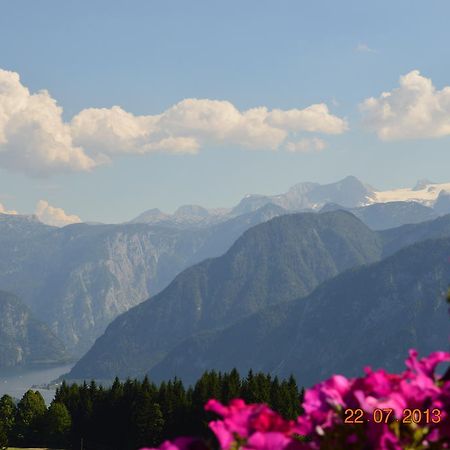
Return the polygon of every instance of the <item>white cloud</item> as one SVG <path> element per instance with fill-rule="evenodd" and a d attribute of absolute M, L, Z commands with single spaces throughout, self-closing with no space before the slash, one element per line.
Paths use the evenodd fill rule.
<path fill-rule="evenodd" d="M 264 106 L 241 111 L 228 101 L 192 98 L 183 100 L 159 114 L 137 116 L 117 106 L 110 108 L 87 108 L 75 115 L 69 123 L 63 121 L 61 108 L 46 90 L 32 94 L 21 82 L 18 73 L 0 70 L 0 166 L 38 176 L 43 176 L 62 171 L 86 171 L 108 162 L 117 155 L 126 154 L 140 155 L 155 152 L 182 153 L 194 154 L 207 147 L 232 147 L 262 150 L 283 148 L 292 136 L 301 133 L 341 134 L 348 129 L 347 121 L 332 114 L 325 103 L 315 104 L 303 109 L 282 110 L 278 109 L 270 110 Z"/>
<path fill-rule="evenodd" d="M 18 214 L 17 211 L 13 210 L 7 210 L 0 202 L 0 214 L 1 214 L 17 215 Z"/>
<path fill-rule="evenodd" d="M 177 153 L 196 153 L 202 148 L 209 146 L 234 146 L 252 149 L 279 149 L 291 132 L 312 132 L 328 134 L 340 134 L 348 129 L 346 121 L 331 114 L 325 104 L 312 105 L 302 110 L 294 109 L 285 111 L 277 109 L 270 111 L 265 107 L 261 107 L 240 111 L 231 102 L 205 99 L 184 99 L 159 115 L 145 116 L 135 116 L 116 106 L 110 109 L 88 109 L 81 112 L 72 119 L 72 126 L 74 141 L 84 148 L 88 148 L 95 154 L 97 159 L 109 159 L 112 155 L 120 153 L 142 154 L 157 151 L 163 151 Z"/>
<path fill-rule="evenodd" d="M 366 44 L 364 43 L 360 43 L 356 46 L 355 50 L 358 52 L 365 53 L 378 53 L 377 50 L 373 49 Z"/>
<path fill-rule="evenodd" d="M 441 90 L 437 90 L 430 79 L 422 76 L 418 70 L 414 70 L 400 77 L 400 86 L 389 92 L 384 92 L 377 98 L 372 97 L 365 100 L 360 106 L 363 116 L 363 121 L 368 128 L 376 132 L 379 138 L 386 141 L 393 140 L 425 138 L 437 138 L 450 135 L 450 86 L 445 87 Z"/>
<path fill-rule="evenodd" d="M 231 103 L 226 101 L 203 99 L 185 99 L 165 111 L 159 118 L 159 131 L 164 134 L 180 136 L 188 136 L 197 140 L 199 146 L 212 145 L 234 145 L 252 149 L 276 149 L 286 137 L 286 130 L 274 127 L 267 123 L 268 111 L 265 107 L 254 108 L 241 112 Z"/>
<path fill-rule="evenodd" d="M 62 110 L 50 96 L 47 90 L 32 94 L 22 85 L 18 73 L 0 70 L 0 166 L 11 169 L 25 172 L 34 175 L 45 175 L 55 171 L 80 170 L 88 170 L 96 164 L 80 147 L 73 145 L 70 127 L 61 120 Z"/>
<path fill-rule="evenodd" d="M 80 217 L 73 215 L 66 214 L 64 210 L 61 208 L 51 206 L 48 202 L 44 200 L 40 200 L 37 204 L 35 213 L 39 220 L 44 223 L 49 225 L 61 227 L 67 225 L 75 223 L 80 223 L 81 221 Z"/>
<path fill-rule="evenodd" d="M 316 132 L 328 134 L 341 134 L 347 130 L 348 126 L 346 121 L 338 117 L 331 114 L 326 104 L 322 103 L 312 105 L 302 110 L 294 109 L 285 111 L 277 109 L 270 112 L 268 116 L 268 122 L 283 129 L 296 132 L 301 131 Z"/>
<path fill-rule="evenodd" d="M 290 152 L 317 152 L 322 150 L 326 148 L 326 142 L 319 138 L 316 137 L 312 138 L 304 138 L 294 142 L 288 142 L 286 145 L 286 150 Z"/>

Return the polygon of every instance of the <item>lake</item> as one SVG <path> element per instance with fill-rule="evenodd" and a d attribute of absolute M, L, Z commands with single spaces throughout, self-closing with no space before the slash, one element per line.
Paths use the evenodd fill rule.
<path fill-rule="evenodd" d="M 5 394 L 11 395 L 13 397 L 20 399 L 26 391 L 34 385 L 45 385 L 56 379 L 61 375 L 70 371 L 74 364 L 67 364 L 65 365 L 36 369 L 20 369 L 5 371 L 0 371 L 0 397 Z M 50 389 L 36 388 L 43 396 L 47 404 L 49 404 L 53 398 L 55 393 L 55 389 Z"/>

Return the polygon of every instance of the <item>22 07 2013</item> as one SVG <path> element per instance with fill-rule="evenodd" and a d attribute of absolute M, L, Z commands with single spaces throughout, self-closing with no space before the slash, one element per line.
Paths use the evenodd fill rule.
<path fill-rule="evenodd" d="M 369 422 L 380 423 L 385 423 L 398 422 L 408 424 L 418 424 L 439 423 L 441 420 L 441 410 L 437 408 L 421 410 L 422 409 L 404 409 L 402 413 L 402 417 L 395 417 L 395 415 L 392 408 L 375 408 L 372 413 L 367 413 L 363 410 L 358 408 L 354 409 L 349 408 L 344 411 L 344 424 L 361 424 Z"/>

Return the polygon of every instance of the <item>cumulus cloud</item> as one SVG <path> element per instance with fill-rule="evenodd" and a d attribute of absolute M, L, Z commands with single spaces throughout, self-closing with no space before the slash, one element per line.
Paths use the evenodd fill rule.
<path fill-rule="evenodd" d="M 450 135 L 450 87 L 446 86 L 442 90 L 437 90 L 430 79 L 422 76 L 418 70 L 414 70 L 400 77 L 399 87 L 389 92 L 384 92 L 377 98 L 372 97 L 365 100 L 360 106 L 363 116 L 363 121 L 368 128 L 376 132 L 379 138 L 386 141 L 406 139 L 429 138 L 437 138 Z"/>
<path fill-rule="evenodd" d="M 7 210 L 0 202 L 0 214 L 1 214 L 17 215 L 18 214 L 17 211 L 13 210 Z"/>
<path fill-rule="evenodd" d="M 340 134 L 348 129 L 347 123 L 339 117 L 334 116 L 330 113 L 327 105 L 323 103 L 312 105 L 302 110 L 296 109 L 292 109 L 286 111 L 275 109 L 268 114 L 268 122 L 274 126 L 283 129 L 296 132 L 300 131 L 317 132 L 328 134 Z"/>
<path fill-rule="evenodd" d="M 254 108 L 241 112 L 231 103 L 226 101 L 203 99 L 185 99 L 167 110 L 159 117 L 159 129 L 164 134 L 180 136 L 188 136 L 196 140 L 201 148 L 206 145 L 220 145 L 229 144 L 251 149 L 275 149 L 282 143 L 287 134 L 285 130 L 272 126 L 267 122 L 268 112 L 265 107 Z"/>
<path fill-rule="evenodd" d="M 292 152 L 317 152 L 322 150 L 326 148 L 326 142 L 319 138 L 316 137 L 312 138 L 304 138 L 294 142 L 287 142 L 286 147 L 287 151 Z"/>
<path fill-rule="evenodd" d="M 281 110 L 275 109 L 270 111 L 265 106 L 239 111 L 231 102 L 205 99 L 186 99 L 174 105 L 159 115 L 145 116 L 135 116 L 116 106 L 110 109 L 88 109 L 81 112 L 73 118 L 71 125 L 75 142 L 96 155 L 96 159 L 108 159 L 115 154 L 122 153 L 141 154 L 156 151 L 163 151 L 175 153 L 196 153 L 204 147 L 229 145 L 250 149 L 267 149 L 274 150 L 281 147 L 291 133 L 312 132 L 327 134 L 340 134 L 348 129 L 347 121 L 331 114 L 326 104 L 312 105 L 304 109 Z"/>
<path fill-rule="evenodd" d="M 61 171 L 87 171 L 97 166 L 108 162 L 117 155 L 130 154 L 141 155 L 154 152 L 197 154 L 202 148 L 226 146 L 258 150 L 283 148 L 293 135 L 300 133 L 340 134 L 348 129 L 347 121 L 332 114 L 325 103 L 315 104 L 303 109 L 271 110 L 263 106 L 241 111 L 228 101 L 192 98 L 183 100 L 159 114 L 137 116 L 117 106 L 110 108 L 88 108 L 81 111 L 68 122 L 62 120 L 62 109 L 46 90 L 32 93 L 22 84 L 17 73 L 0 70 L 0 166 L 33 175 L 42 176 Z"/>
<path fill-rule="evenodd" d="M 62 108 L 52 99 L 47 91 L 42 91 L 32 94 L 22 85 L 18 73 L 0 70 L 0 166 L 37 175 L 45 175 L 53 171 L 76 170 L 88 170 L 96 164 L 80 147 L 73 144 L 70 127 L 62 121 Z"/>
<path fill-rule="evenodd" d="M 61 208 L 51 206 L 48 202 L 44 200 L 40 200 L 37 204 L 35 213 L 39 220 L 44 223 L 50 225 L 60 227 L 71 224 L 76 223 L 80 223 L 81 219 L 76 215 L 72 215 L 68 214 Z"/>

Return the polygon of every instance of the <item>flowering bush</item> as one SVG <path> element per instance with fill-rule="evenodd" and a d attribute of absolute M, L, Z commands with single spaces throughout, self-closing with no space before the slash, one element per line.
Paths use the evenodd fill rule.
<path fill-rule="evenodd" d="M 450 449 L 450 367 L 442 377 L 435 372 L 439 364 L 450 361 L 450 352 L 435 352 L 419 360 L 417 351 L 411 349 L 406 362 L 406 370 L 400 374 L 391 374 L 382 369 L 375 371 L 366 367 L 364 376 L 350 379 L 340 375 L 335 375 L 306 391 L 302 405 L 304 413 L 295 420 L 286 420 L 264 404 L 246 404 L 242 399 L 234 399 L 226 406 L 213 399 L 207 402 L 205 409 L 217 414 L 221 419 L 210 422 L 209 426 L 217 438 L 221 450 L 416 450 L 435 450 Z M 201 440 L 190 438 L 179 438 L 171 442 L 167 440 L 158 448 L 141 450 L 207 450 L 208 446 Z M 447 301 L 450 302 L 450 289 Z"/>
<path fill-rule="evenodd" d="M 442 362 L 450 362 L 450 353 L 436 352 L 426 358 L 418 359 L 416 351 L 411 350 L 406 363 L 407 368 L 402 374 L 390 374 L 383 370 L 373 371 L 367 367 L 364 377 L 349 379 L 338 374 L 306 391 L 303 406 L 305 412 L 295 421 L 287 421 L 264 404 L 247 404 L 241 399 L 232 400 L 228 406 L 211 399 L 205 406 L 206 410 L 216 413 L 221 419 L 210 422 L 209 426 L 216 436 L 222 450 L 232 450 L 308 450 L 371 449 L 390 450 L 413 449 L 450 449 L 450 377 L 436 375 L 436 368 Z M 159 450 L 200 450 L 207 449 L 206 443 L 190 438 L 179 438 L 172 442 L 167 441 L 160 446 Z"/>

